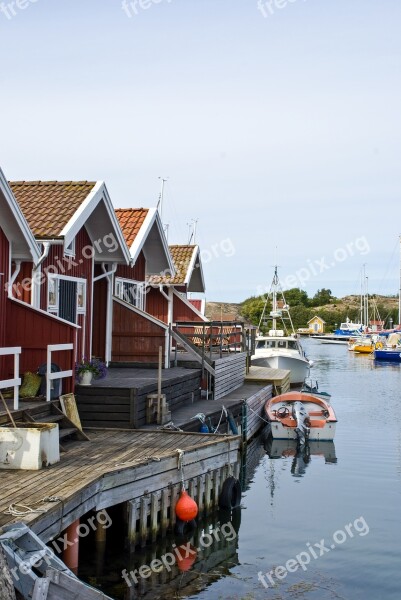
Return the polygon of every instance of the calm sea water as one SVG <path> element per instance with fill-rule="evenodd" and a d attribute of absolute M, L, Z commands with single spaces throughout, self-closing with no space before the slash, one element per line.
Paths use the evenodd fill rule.
<path fill-rule="evenodd" d="M 277 445 L 269 449 L 278 458 L 269 458 L 262 437 L 249 448 L 248 483 L 243 498 L 241 514 L 235 516 L 236 535 L 223 538 L 200 551 L 192 567 L 187 571 L 155 576 L 129 589 L 121 579 L 122 568 L 129 570 L 150 562 L 170 549 L 174 539 L 165 540 L 163 547 L 155 547 L 142 554 L 128 556 L 117 533 L 109 543 L 100 561 L 91 543 L 83 544 L 80 575 L 114 597 L 123 599 L 134 598 L 187 598 L 200 600 L 305 599 L 389 600 L 401 598 L 401 366 L 377 364 L 368 357 L 348 352 L 346 346 L 324 345 L 315 340 L 303 340 L 304 349 L 315 364 L 311 373 L 321 389 L 330 392 L 338 420 L 334 445 L 321 444 L 311 448 L 311 455 L 295 458 L 293 449 Z M 221 515 L 202 525 L 204 534 L 221 525 Z M 292 572 L 276 569 L 279 565 L 292 570 L 297 556 L 307 565 Z M 266 589 L 258 573 L 270 573 L 273 583 L 265 576 Z M 234 531 L 230 524 L 224 531 Z"/>

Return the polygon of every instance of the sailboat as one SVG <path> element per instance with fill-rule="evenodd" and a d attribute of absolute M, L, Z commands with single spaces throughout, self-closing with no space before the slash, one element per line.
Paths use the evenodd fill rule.
<path fill-rule="evenodd" d="M 252 358 L 252 364 L 272 368 L 290 370 L 290 384 L 299 384 L 304 382 L 313 363 L 308 360 L 295 332 L 289 311 L 289 307 L 286 303 L 283 291 L 278 277 L 277 266 L 275 266 L 274 275 L 271 287 L 270 293 L 267 297 L 259 323 L 258 329 L 260 332 L 262 324 L 266 327 L 271 321 L 272 327 L 265 336 L 261 334 L 256 337 L 255 353 Z M 272 310 L 267 315 L 267 307 L 270 294 L 272 298 Z M 277 321 L 282 321 L 283 329 L 277 329 Z M 277 300 L 278 293 L 282 298 L 281 302 Z M 285 325 L 287 320 L 289 328 Z"/>

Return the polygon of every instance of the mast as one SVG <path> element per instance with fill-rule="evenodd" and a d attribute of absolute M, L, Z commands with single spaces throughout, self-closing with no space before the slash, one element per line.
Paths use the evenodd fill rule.
<path fill-rule="evenodd" d="M 273 280 L 273 295 L 272 316 L 272 323 L 274 332 L 276 332 L 277 322 L 276 324 L 277 306 L 277 289 L 278 281 L 277 266 L 275 266 L 275 268 Z"/>
<path fill-rule="evenodd" d="M 399 292 L 399 302 L 398 321 L 398 325 L 400 325 L 401 323 L 401 234 L 399 238 L 400 244 L 400 273 Z"/>
<path fill-rule="evenodd" d="M 162 220 L 163 205 L 164 193 L 164 186 L 167 179 L 159 176 L 159 178 L 161 181 L 161 190 L 159 196 L 159 201 L 157 206 L 158 206 L 159 211 L 160 215 L 160 219 Z"/>

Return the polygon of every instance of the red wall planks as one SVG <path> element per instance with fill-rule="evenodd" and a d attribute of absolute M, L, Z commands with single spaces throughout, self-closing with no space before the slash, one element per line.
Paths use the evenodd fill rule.
<path fill-rule="evenodd" d="M 163 297 L 158 288 L 147 287 L 147 290 L 145 302 L 145 308 L 146 312 L 166 323 L 167 323 L 168 319 L 168 305 L 167 300 Z M 167 292 L 167 287 L 163 289 Z"/>
<path fill-rule="evenodd" d="M 159 346 L 162 346 L 164 353 L 165 341 L 165 332 L 163 328 L 146 318 L 136 314 L 132 311 L 118 302 L 114 300 L 113 313 L 113 329 L 112 352 L 112 361 L 119 362 L 127 362 L 148 363 L 157 364 L 158 358 Z"/>
<path fill-rule="evenodd" d="M 117 270 L 115 276 L 127 279 L 143 282 L 145 281 L 146 273 L 146 263 L 145 258 L 142 251 L 140 253 L 133 268 L 128 265 L 118 265 Z"/>
<path fill-rule="evenodd" d="M 7 300 L 6 346 L 21 346 L 22 352 L 20 359 L 20 372 L 35 371 L 42 364 L 47 362 L 47 344 L 75 343 L 76 333 L 76 328 L 54 318 L 50 315 L 44 314 L 27 305 L 8 299 Z M 74 358 L 72 352 L 67 351 L 54 354 L 53 362 L 57 363 L 62 369 L 74 369 Z M 72 380 L 65 380 L 62 387 L 66 391 L 72 391 L 73 384 Z M 9 370 L 10 365 L 8 360 Z"/>

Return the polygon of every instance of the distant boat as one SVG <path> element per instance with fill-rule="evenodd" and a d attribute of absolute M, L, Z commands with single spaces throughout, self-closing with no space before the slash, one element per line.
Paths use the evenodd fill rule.
<path fill-rule="evenodd" d="M 401 333 L 391 333 L 387 339 L 386 343 L 378 342 L 375 345 L 374 356 L 374 360 L 385 361 L 401 363 Z"/>
<path fill-rule="evenodd" d="M 270 425 L 272 437 L 276 439 L 294 439 L 304 444 L 307 440 L 330 441 L 334 439 L 337 420 L 334 410 L 327 400 L 314 394 L 293 391 L 272 398 L 267 401 L 264 408 L 267 419 Z"/>
<path fill-rule="evenodd" d="M 357 334 L 362 334 L 363 328 L 363 323 L 354 323 L 347 318 L 345 322 L 340 324 L 340 327 L 332 332 L 336 336 L 349 336 Z"/>
<path fill-rule="evenodd" d="M 262 325 L 267 326 L 270 321 L 272 326 L 267 335 L 257 335 L 256 340 L 255 353 L 252 358 L 252 364 L 259 366 L 265 366 L 270 368 L 288 370 L 290 371 L 290 384 L 297 384 L 302 383 L 308 375 L 313 362 L 308 360 L 294 329 L 289 311 L 289 306 L 286 304 L 284 295 L 279 280 L 276 265 L 271 287 L 272 301 L 272 309 L 268 315 L 266 314 L 268 299 L 267 297 L 259 324 L 259 331 Z M 277 321 L 281 319 L 283 329 L 277 329 Z M 282 297 L 282 301 L 278 302 L 277 297 L 278 291 Z M 288 321 L 289 328 L 286 327 L 285 321 Z"/>
<path fill-rule="evenodd" d="M 327 392 L 323 391 L 320 390 L 317 381 L 313 382 L 310 378 L 309 380 L 305 380 L 300 391 L 303 392 L 311 394 L 321 397 L 324 399 L 328 402 L 330 402 L 331 395 Z"/>

